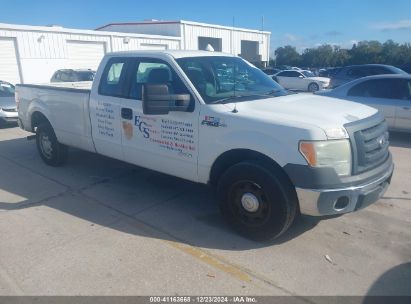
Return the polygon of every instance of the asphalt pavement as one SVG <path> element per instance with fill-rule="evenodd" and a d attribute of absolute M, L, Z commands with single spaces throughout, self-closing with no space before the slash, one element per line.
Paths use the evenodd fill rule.
<path fill-rule="evenodd" d="M 42 162 L 36 150 L 35 142 L 26 140 L 27 133 L 16 127 L 2 127 L 0 131 L 0 295 L 306 295 L 411 295 L 411 134 L 391 134 L 391 148 L 396 166 L 390 189 L 380 201 L 363 210 L 335 218 L 321 219 L 304 216 L 298 219 L 287 233 L 278 240 L 270 243 L 252 242 L 233 233 L 220 216 L 212 189 L 94 154 L 72 149 L 67 164 L 58 168 L 49 167 Z"/>

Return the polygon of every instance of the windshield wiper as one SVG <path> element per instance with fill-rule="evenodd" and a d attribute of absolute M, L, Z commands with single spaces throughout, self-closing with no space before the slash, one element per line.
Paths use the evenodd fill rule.
<path fill-rule="evenodd" d="M 223 103 L 227 101 L 240 98 L 254 96 L 252 95 L 234 95 L 236 96 L 232 96 L 225 98 L 219 99 L 210 103 L 210 104 L 214 104 Z"/>

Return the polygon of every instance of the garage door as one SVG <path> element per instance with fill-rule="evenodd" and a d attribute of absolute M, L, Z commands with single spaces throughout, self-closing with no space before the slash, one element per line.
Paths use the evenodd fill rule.
<path fill-rule="evenodd" d="M 69 41 L 67 42 L 68 50 L 68 55 L 70 67 L 74 69 L 91 69 L 96 70 L 101 60 L 105 54 L 105 43 L 93 43 L 87 42 Z"/>
<path fill-rule="evenodd" d="M 19 67 L 16 54 L 16 46 L 14 38 L 8 39 L 0 38 L 0 80 L 6 81 L 15 84 L 20 83 L 21 79 L 20 78 Z"/>
<path fill-rule="evenodd" d="M 165 50 L 167 49 L 167 45 L 159 44 L 141 44 L 140 46 L 142 50 Z"/>

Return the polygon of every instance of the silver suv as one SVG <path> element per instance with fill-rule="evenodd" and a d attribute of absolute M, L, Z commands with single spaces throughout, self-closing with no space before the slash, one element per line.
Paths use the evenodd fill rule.
<path fill-rule="evenodd" d="M 53 75 L 50 81 L 51 82 L 74 82 L 89 81 L 93 81 L 96 72 L 92 70 L 84 69 L 72 70 L 74 69 L 62 69 L 57 71 L 56 71 Z"/>

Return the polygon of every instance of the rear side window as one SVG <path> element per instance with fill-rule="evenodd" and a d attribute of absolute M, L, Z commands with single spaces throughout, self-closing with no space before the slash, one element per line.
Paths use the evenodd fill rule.
<path fill-rule="evenodd" d="M 102 95 L 118 97 L 128 97 L 124 93 L 126 67 L 128 59 L 126 58 L 111 58 L 107 64 L 104 70 L 100 81 L 99 90 L 99 94 Z"/>
<path fill-rule="evenodd" d="M 60 72 L 56 72 L 52 77 L 52 80 L 56 81 L 60 81 Z"/>
<path fill-rule="evenodd" d="M 293 71 L 285 71 L 280 73 L 276 76 L 289 77 L 297 77 L 301 75 L 299 72 Z"/>
<path fill-rule="evenodd" d="M 348 96 L 361 97 L 381 98 L 390 99 L 397 99 L 406 100 L 410 98 L 410 92 L 407 80 L 403 79 L 376 79 L 374 80 L 369 80 L 361 83 L 351 88 L 348 92 Z"/>
<path fill-rule="evenodd" d="M 71 72 L 61 72 L 60 75 L 59 80 L 61 80 L 63 82 L 70 82 L 74 81 L 72 79 Z"/>

